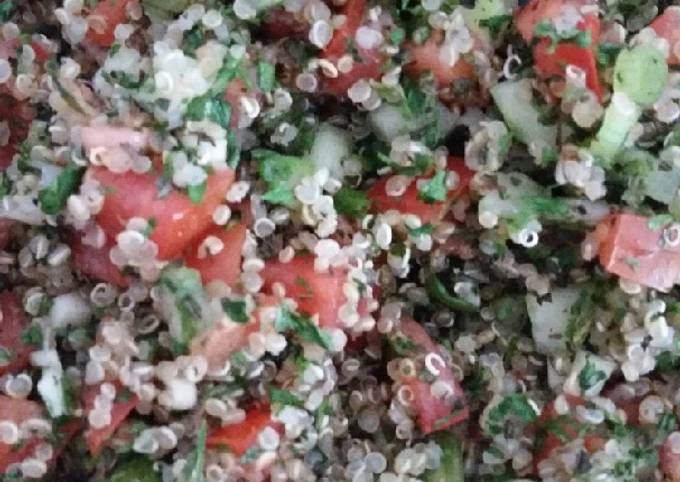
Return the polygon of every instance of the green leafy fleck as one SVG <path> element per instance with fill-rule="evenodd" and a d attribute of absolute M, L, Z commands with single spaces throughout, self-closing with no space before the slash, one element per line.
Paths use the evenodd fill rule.
<path fill-rule="evenodd" d="M 269 387 L 269 398 L 271 403 L 276 403 L 282 405 L 303 406 L 303 403 L 301 399 L 291 392 L 287 390 L 279 389 L 275 387 Z"/>
<path fill-rule="evenodd" d="M 336 210 L 339 214 L 354 218 L 362 218 L 368 213 L 371 203 L 364 191 L 344 186 L 339 190 L 337 191 L 334 197 L 334 202 Z"/>
<path fill-rule="evenodd" d="M 403 29 L 399 27 L 394 27 L 390 32 L 390 41 L 393 45 L 397 45 L 397 46 L 402 44 L 406 37 L 406 31 Z"/>
<path fill-rule="evenodd" d="M 424 482 L 465 482 L 463 451 L 462 444 L 454 433 L 441 431 L 432 435 L 431 439 L 438 444 L 442 451 L 441 462 L 439 468 L 426 471 L 423 477 Z"/>
<path fill-rule="evenodd" d="M 0 367 L 10 364 L 16 356 L 15 351 L 8 347 L 0 346 Z"/>
<path fill-rule="evenodd" d="M 595 364 L 587 357 L 585 367 L 579 372 L 578 379 L 579 385 L 582 392 L 586 392 L 601 381 L 607 379 L 606 373 L 597 369 Z"/>
<path fill-rule="evenodd" d="M 187 194 L 192 202 L 195 204 L 200 204 L 204 197 L 206 190 L 208 182 L 204 181 L 200 184 L 196 185 L 191 185 L 187 187 Z"/>
<path fill-rule="evenodd" d="M 323 331 L 313 323 L 311 319 L 284 309 L 280 309 L 275 322 L 276 331 L 281 332 L 292 331 L 306 341 L 317 344 L 327 350 L 330 349 L 330 338 L 328 334 Z"/>
<path fill-rule="evenodd" d="M 207 424 L 205 420 L 203 420 L 199 428 L 196 438 L 196 448 L 191 452 L 187 458 L 187 462 L 178 478 L 178 482 L 204 482 L 204 472 L 205 456 L 207 433 Z"/>
<path fill-rule="evenodd" d="M 655 231 L 673 222 L 673 217 L 669 214 L 661 214 L 653 216 L 649 219 L 647 224 L 649 229 Z"/>
<path fill-rule="evenodd" d="M 417 238 L 424 235 L 431 235 L 434 231 L 434 227 L 431 223 L 427 223 L 417 228 L 408 228 L 409 235 L 413 237 L 413 238 Z"/>
<path fill-rule="evenodd" d="M 162 478 L 160 473 L 154 470 L 154 461 L 147 457 L 141 456 L 137 456 L 124 462 L 117 467 L 108 479 L 111 482 L 161 482 Z"/>
<path fill-rule="evenodd" d="M 13 0 L 5 0 L 0 3 L 0 23 L 4 23 L 9 21 L 12 17 L 15 8 L 15 4 Z"/>
<path fill-rule="evenodd" d="M 258 161 L 260 175 L 263 181 L 267 184 L 268 190 L 263 197 L 268 202 L 290 206 L 295 203 L 295 197 L 293 193 L 293 188 L 300 182 L 302 178 L 313 173 L 313 165 L 308 161 L 300 157 L 280 154 L 274 151 L 262 149 L 251 150 L 252 157 Z"/>
<path fill-rule="evenodd" d="M 264 61 L 260 61 L 257 65 L 257 71 L 258 85 L 261 90 L 266 93 L 273 91 L 276 83 L 275 66 L 270 63 Z"/>
<path fill-rule="evenodd" d="M 186 109 L 186 119 L 198 121 L 208 119 L 226 129 L 229 127 L 231 119 L 231 107 L 221 95 L 213 97 L 206 94 L 202 96 L 196 97 L 189 102 Z"/>
<path fill-rule="evenodd" d="M 488 28 L 490 33 L 492 37 L 497 37 L 507 29 L 510 24 L 511 26 L 512 19 L 512 15 L 496 15 L 491 17 L 479 20 L 479 26 Z"/>
<path fill-rule="evenodd" d="M 6 196 L 11 192 L 11 181 L 10 181 L 8 176 L 4 173 L 0 173 L 0 200 Z"/>
<path fill-rule="evenodd" d="M 537 420 L 538 416 L 536 411 L 529 401 L 526 395 L 516 393 L 505 397 L 502 401 L 488 412 L 488 430 L 493 434 L 497 434 L 502 432 L 503 423 L 508 416 L 514 416 L 522 420 L 527 423 L 531 423 Z"/>
<path fill-rule="evenodd" d="M 565 333 L 566 337 L 573 345 L 577 347 L 581 346 L 588 336 L 594 321 L 594 315 L 597 307 L 595 290 L 591 287 L 586 287 L 581 292 L 579 297 L 570 310 L 570 315 Z"/>
<path fill-rule="evenodd" d="M 38 200 L 41 208 L 46 214 L 55 215 L 59 213 L 64 207 L 69 196 L 77 190 L 84 172 L 84 168 L 70 162 L 62 171 L 51 185 L 41 190 L 38 195 Z"/>
<path fill-rule="evenodd" d="M 201 27 L 197 25 L 193 27 L 190 31 L 185 34 L 184 38 L 183 49 L 185 53 L 189 55 L 193 55 L 196 50 L 205 43 L 205 36 Z"/>
<path fill-rule="evenodd" d="M 152 235 L 154 231 L 157 226 L 157 220 L 153 217 L 152 217 L 147 220 L 147 225 L 145 229 L 143 230 L 142 234 L 147 238 L 148 238 Z"/>
<path fill-rule="evenodd" d="M 393 337 L 388 337 L 389 344 L 397 355 L 402 356 L 410 356 L 423 349 L 418 345 L 409 337 L 403 334 L 398 335 Z"/>
<path fill-rule="evenodd" d="M 22 344 L 31 346 L 36 347 L 41 347 L 43 343 L 43 334 L 40 325 L 34 323 L 22 331 L 20 339 Z"/>
<path fill-rule="evenodd" d="M 437 202 L 445 201 L 447 197 L 446 179 L 446 175 L 445 171 L 440 170 L 420 188 L 418 195 L 419 199 L 431 204 Z"/>
<path fill-rule="evenodd" d="M 551 44 L 547 52 L 552 53 L 560 42 L 572 42 L 583 48 L 589 47 L 592 43 L 592 36 L 590 31 L 584 31 L 576 28 L 563 32 L 558 32 L 555 27 L 552 21 L 548 20 L 543 20 L 537 24 L 534 30 L 534 36 L 537 38 L 548 38 L 551 40 Z"/>
<path fill-rule="evenodd" d="M 245 301 L 241 300 L 232 300 L 224 299 L 221 304 L 224 311 L 228 316 L 231 320 L 237 323 L 246 323 L 250 320 L 246 309 L 246 305 Z"/>
<path fill-rule="evenodd" d="M 479 310 L 475 305 L 457 296 L 451 294 L 435 274 L 431 274 L 426 278 L 425 287 L 429 297 L 433 301 L 441 303 L 454 310 L 468 312 L 475 312 Z"/>

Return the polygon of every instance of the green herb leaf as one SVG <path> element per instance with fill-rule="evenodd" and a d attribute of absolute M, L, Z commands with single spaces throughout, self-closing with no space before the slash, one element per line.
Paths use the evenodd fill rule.
<path fill-rule="evenodd" d="M 492 37 L 498 37 L 501 33 L 505 31 L 510 24 L 511 26 L 512 19 L 512 15 L 497 15 L 490 17 L 479 20 L 479 26 L 488 28 L 490 33 Z"/>
<path fill-rule="evenodd" d="M 586 358 L 586 363 L 583 369 L 579 372 L 578 379 L 579 385 L 582 392 L 587 392 L 591 388 L 601 381 L 607 378 L 605 372 L 597 369 L 595 364 L 588 358 Z"/>
<path fill-rule="evenodd" d="M 493 434 L 497 434 L 502 432 L 503 423 L 508 416 L 514 416 L 522 420 L 527 423 L 531 423 L 537 420 L 538 414 L 534 408 L 529 402 L 527 396 L 523 394 L 512 394 L 507 396 L 497 405 L 488 412 L 488 430 Z"/>
<path fill-rule="evenodd" d="M 441 303 L 454 310 L 468 312 L 477 312 L 478 308 L 471 303 L 457 296 L 451 294 L 435 274 L 430 274 L 426 279 L 425 286 L 427 293 L 431 300 Z"/>
<path fill-rule="evenodd" d="M 197 49 L 205 43 L 205 36 L 201 27 L 198 25 L 193 27 L 190 31 L 185 34 L 184 38 L 183 49 L 185 53 L 189 55 L 193 55 Z"/>
<path fill-rule="evenodd" d="M 11 182 L 6 174 L 7 173 L 0 173 L 0 200 L 6 196 L 11 192 Z"/>
<path fill-rule="evenodd" d="M 258 85 L 261 90 L 266 93 L 273 91 L 276 83 L 275 70 L 275 66 L 269 63 L 264 61 L 260 61 L 257 65 L 257 71 Z"/>
<path fill-rule="evenodd" d="M 304 177 L 313 173 L 314 168 L 309 161 L 300 157 L 280 154 L 274 151 L 262 149 L 251 150 L 251 156 L 259 162 L 259 172 L 262 179 L 268 186 L 268 192 L 262 197 L 268 202 L 290 206 L 294 204 L 295 200 L 293 189 Z"/>
<path fill-rule="evenodd" d="M 22 344 L 31 346 L 36 347 L 41 347 L 43 343 L 43 335 L 41 327 L 37 323 L 32 323 L 28 328 L 24 329 L 21 335 L 20 339 Z"/>
<path fill-rule="evenodd" d="M 408 228 L 409 233 L 413 238 L 417 238 L 424 235 L 430 235 L 434 232 L 434 227 L 431 223 L 427 223 L 417 228 Z"/>
<path fill-rule="evenodd" d="M 303 406 L 302 400 L 291 392 L 287 390 L 279 389 L 275 387 L 269 387 L 269 398 L 271 403 L 277 403 L 282 405 Z"/>
<path fill-rule="evenodd" d="M 323 331 L 308 318 L 298 314 L 296 314 L 284 309 L 280 309 L 275 322 L 276 331 L 280 332 L 293 331 L 304 340 L 318 345 L 327 350 L 330 349 L 330 338 L 328 334 Z"/>
<path fill-rule="evenodd" d="M 426 471 L 423 477 L 424 482 L 464 482 L 465 478 L 464 471 L 464 465 L 462 444 L 454 433 L 441 431 L 432 435 L 431 438 L 438 444 L 442 451 L 441 462 L 439 468 Z"/>
<path fill-rule="evenodd" d="M 570 315 L 565 333 L 568 340 L 576 347 L 581 346 L 588 336 L 594 320 L 594 315 L 597 305 L 595 299 L 596 295 L 594 287 L 586 287 L 581 292 L 579 297 L 570 310 Z"/>
<path fill-rule="evenodd" d="M 402 334 L 392 337 L 388 337 L 388 341 L 390 345 L 397 355 L 402 356 L 411 356 L 422 350 L 422 347 L 414 342 L 411 338 Z"/>
<path fill-rule="evenodd" d="M 14 12 L 15 6 L 14 1 L 10 0 L 5 0 L 0 3 L 0 23 L 4 23 L 9 21 L 12 17 Z"/>
<path fill-rule="evenodd" d="M 187 194 L 192 202 L 195 204 L 200 204 L 204 197 L 206 190 L 207 186 L 207 182 L 205 181 L 200 184 L 196 185 L 191 185 L 187 187 Z"/>
<path fill-rule="evenodd" d="M 179 482 L 204 482 L 204 472 L 205 456 L 207 433 L 207 424 L 205 420 L 203 420 L 200 425 L 196 439 L 196 447 L 192 453 L 187 458 L 187 462 L 178 478 Z"/>
<path fill-rule="evenodd" d="M 227 165 L 232 169 L 236 169 L 240 161 L 240 157 L 241 153 L 239 142 L 237 140 L 235 132 L 233 130 L 229 130 L 227 134 Z"/>
<path fill-rule="evenodd" d="M 437 202 L 445 201 L 447 197 L 447 190 L 445 182 L 446 178 L 446 174 L 445 171 L 440 170 L 428 181 L 420 188 L 418 195 L 419 199 L 431 204 Z"/>
<path fill-rule="evenodd" d="M 147 457 L 137 456 L 128 460 L 116 467 L 113 473 L 108 479 L 111 482 L 161 482 L 162 478 L 160 473 L 154 470 L 154 461 Z"/>
<path fill-rule="evenodd" d="M 186 119 L 198 121 L 208 119 L 216 123 L 226 129 L 229 127 L 231 119 L 231 107 L 222 96 L 209 97 L 208 94 L 192 99 L 187 106 L 186 113 Z"/>
<path fill-rule="evenodd" d="M 55 215 L 59 213 L 64 207 L 69 196 L 79 188 L 81 179 L 84 173 L 84 168 L 70 162 L 63 170 L 52 184 L 38 193 L 38 200 L 41 208 L 46 214 Z"/>
<path fill-rule="evenodd" d="M 249 321 L 249 317 L 247 313 L 245 301 L 239 300 L 232 300 L 224 299 L 221 303 L 224 311 L 231 320 L 237 323 L 246 323 Z"/>
<path fill-rule="evenodd" d="M 334 197 L 334 202 L 337 213 L 353 218 L 362 218 L 368 213 L 371 203 L 364 191 L 359 190 L 344 186 L 339 190 L 337 191 Z"/>

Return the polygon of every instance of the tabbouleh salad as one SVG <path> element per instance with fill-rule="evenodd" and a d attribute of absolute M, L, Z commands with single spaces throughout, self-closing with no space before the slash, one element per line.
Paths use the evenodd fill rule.
<path fill-rule="evenodd" d="M 680 6 L 659 0 L 0 0 L 0 477 L 1 481 L 248 482 L 680 481 L 680 197 Z"/>

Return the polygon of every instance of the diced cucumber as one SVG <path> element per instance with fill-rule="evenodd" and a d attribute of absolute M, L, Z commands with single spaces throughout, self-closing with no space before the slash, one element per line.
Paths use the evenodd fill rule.
<path fill-rule="evenodd" d="M 648 173 L 644 180 L 645 186 L 645 195 L 650 198 L 665 204 L 671 204 L 677 194 L 680 187 L 680 171 L 676 170 L 661 170 L 657 169 Z"/>
<path fill-rule="evenodd" d="M 515 138 L 527 145 L 537 142 L 549 147 L 556 147 L 557 127 L 553 125 L 547 125 L 540 122 L 538 110 L 531 103 L 532 94 L 530 82 L 527 78 L 519 81 L 508 81 L 499 83 L 491 89 L 491 94 L 507 125 Z"/>
<path fill-rule="evenodd" d="M 427 471 L 422 479 L 426 482 L 464 482 L 465 478 L 464 473 L 463 450 L 460 442 L 454 434 L 450 432 L 438 432 L 432 435 L 432 437 L 442 450 L 441 465 L 436 469 Z"/>
<path fill-rule="evenodd" d="M 314 164 L 317 170 L 323 168 L 327 168 L 331 176 L 337 179 L 342 179 L 343 175 L 342 161 L 351 154 L 352 144 L 352 140 L 348 132 L 328 124 L 322 124 L 318 130 L 308 157 Z"/>
<path fill-rule="evenodd" d="M 580 290 L 573 288 L 557 288 L 552 291 L 551 301 L 539 302 L 534 294 L 526 295 L 526 305 L 532 328 L 532 333 L 536 346 L 537 351 L 544 354 L 553 354 L 565 351 L 567 347 L 565 334 L 571 314 L 571 308 L 580 296 Z"/>
<path fill-rule="evenodd" d="M 652 105 L 660 96 L 664 90 L 668 74 L 668 65 L 662 52 L 650 44 L 640 44 L 631 49 L 622 50 L 617 57 L 614 72 L 614 91 L 626 93 L 631 100 L 644 107 Z"/>
<path fill-rule="evenodd" d="M 610 165 L 624 143 L 628 134 L 638 120 L 641 113 L 640 109 L 625 92 L 615 92 L 612 97 L 611 101 L 605 112 L 603 121 L 594 141 L 591 144 L 590 149 L 592 154 L 597 158 L 606 166 Z"/>

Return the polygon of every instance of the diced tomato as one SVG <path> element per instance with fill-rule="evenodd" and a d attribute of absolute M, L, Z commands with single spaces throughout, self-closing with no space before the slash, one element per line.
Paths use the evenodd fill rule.
<path fill-rule="evenodd" d="M 219 322 L 211 329 L 193 339 L 191 345 L 191 354 L 202 356 L 208 361 L 209 370 L 219 370 L 223 368 L 233 353 L 247 346 L 249 335 L 260 330 L 260 309 L 278 304 L 275 297 L 261 294 L 258 298 L 258 307 L 248 323 L 242 323 L 226 320 Z"/>
<path fill-rule="evenodd" d="M 50 52 L 39 42 L 35 40 L 31 41 L 31 46 L 33 49 L 35 54 L 38 61 L 43 62 L 48 60 L 50 56 Z"/>
<path fill-rule="evenodd" d="M 202 235 L 190 249 L 188 254 L 185 258 L 186 265 L 199 271 L 204 284 L 218 280 L 222 281 L 232 287 L 238 282 L 241 271 L 242 248 L 246 238 L 247 228 L 241 224 L 236 224 L 225 230 L 219 227 L 213 228 Z M 223 249 L 215 255 L 208 255 L 202 258 L 198 256 L 199 247 L 207 236 L 213 236 L 219 239 L 224 245 Z"/>
<path fill-rule="evenodd" d="M 75 239 L 71 245 L 73 264 L 82 274 L 100 281 L 111 283 L 119 287 L 125 287 L 129 286 L 129 280 L 113 262 L 109 259 L 109 252 L 114 243 L 110 240 L 102 248 L 98 248 L 82 243 L 79 239 Z"/>
<path fill-rule="evenodd" d="M 345 270 L 332 269 L 328 272 L 322 273 L 316 272 L 314 268 L 314 257 L 309 255 L 300 255 L 295 257 L 288 263 L 282 263 L 278 261 L 268 261 L 264 270 L 260 273 L 263 278 L 265 289 L 270 290 L 273 283 L 278 282 L 283 284 L 286 290 L 286 296 L 293 298 L 297 302 L 299 311 L 310 315 L 319 314 L 319 326 L 326 328 L 342 328 L 343 324 L 338 315 L 338 310 L 345 301 L 343 286 L 346 280 L 346 274 Z"/>
<path fill-rule="evenodd" d="M 538 427 L 545 427 L 549 422 L 554 429 L 545 431 L 545 436 L 542 440 L 540 446 L 534 456 L 534 462 L 535 472 L 539 473 L 538 467 L 541 462 L 549 458 L 553 450 L 563 446 L 568 442 L 579 437 L 579 431 L 580 425 L 573 415 L 567 414 L 561 415 L 557 412 L 554 401 L 545 406 L 537 422 Z M 583 435 L 584 442 L 584 446 L 589 453 L 593 453 L 601 449 L 608 440 L 594 433 L 587 433 Z M 577 406 L 584 405 L 585 401 L 579 397 L 569 395 L 565 395 L 570 408 L 572 409 Z M 563 439 L 556 434 L 563 434 Z"/>
<path fill-rule="evenodd" d="M 280 425 L 272 420 L 270 406 L 262 404 L 257 404 L 247 411 L 245 420 L 239 423 L 226 425 L 211 431 L 208 436 L 206 442 L 207 447 L 212 448 L 227 448 L 238 457 L 241 457 L 256 441 L 258 435 L 267 427 L 272 426 L 278 430 Z"/>
<path fill-rule="evenodd" d="M 675 438 L 680 438 L 678 432 L 674 432 L 666 438 L 659 451 L 659 467 L 666 478 L 664 480 L 667 482 L 680 482 L 680 454 L 673 450 L 674 446 L 672 440 Z"/>
<path fill-rule="evenodd" d="M 452 66 L 448 65 L 441 60 L 440 53 L 440 45 L 434 35 L 421 45 L 409 45 L 410 62 L 406 66 L 406 72 L 415 77 L 422 75 L 420 74 L 431 72 L 433 75 L 438 87 L 442 88 L 448 86 L 453 82 L 460 79 L 474 79 L 476 75 L 474 66 L 462 58 Z"/>
<path fill-rule="evenodd" d="M 288 12 L 282 8 L 275 8 L 268 11 L 262 23 L 262 30 L 265 36 L 271 39 L 277 40 L 286 39 L 300 39 L 304 38 L 309 30 L 309 24 L 300 20 L 292 12 Z"/>
<path fill-rule="evenodd" d="M 28 103 L 19 101 L 9 95 L 0 93 L 0 119 L 7 121 L 10 133 L 9 139 L 7 144 L 0 147 L 0 172 L 8 167 L 17 151 L 17 145 L 23 141 L 28 134 L 31 122 L 35 115 L 35 110 Z"/>
<path fill-rule="evenodd" d="M 456 379 L 450 366 L 446 364 L 441 370 L 437 380 L 449 384 L 453 392 L 453 396 L 445 399 L 432 395 L 431 384 L 416 377 L 406 380 L 405 385 L 410 388 L 414 396 L 412 404 L 420 430 L 425 434 L 446 429 L 463 421 L 469 417 L 469 411 L 462 388 Z M 414 320 L 404 317 L 401 321 L 401 330 L 418 348 L 419 352 L 424 354 L 431 353 L 441 354 L 440 350 L 422 326 Z"/>
<path fill-rule="evenodd" d="M 676 54 L 676 49 L 674 48 L 680 40 L 680 7 L 676 6 L 668 6 L 665 10 L 662 15 L 658 16 L 650 25 L 659 37 L 663 38 L 669 42 L 670 48 L 668 63 L 671 65 L 680 65 L 680 59 Z"/>
<path fill-rule="evenodd" d="M 13 373 L 21 370 L 25 368 L 29 365 L 29 358 L 30 354 L 33 350 L 31 346 L 24 344 L 21 339 L 22 334 L 28 325 L 28 320 L 24 312 L 21 301 L 12 293 L 8 291 L 0 292 L 0 311 L 2 315 L 0 319 L 0 348 L 9 351 L 11 358 L 9 365 L 0 365 L 0 376 L 9 373 Z"/>
<path fill-rule="evenodd" d="M 585 70 L 587 87 L 600 99 L 602 98 L 602 88 L 600 84 L 595 55 L 596 49 L 599 42 L 600 26 L 600 21 L 597 13 L 588 13 L 577 25 L 578 30 L 591 33 L 591 44 L 587 47 L 580 47 L 574 42 L 561 42 L 551 51 L 552 39 L 542 38 L 533 48 L 535 66 L 538 73 L 545 77 L 557 76 L 564 77 L 566 65 L 573 65 Z M 545 20 L 549 21 L 559 15 L 566 8 L 572 8 L 580 13 L 581 7 L 593 4 L 588 0 L 533 0 L 519 11 L 515 18 L 515 23 L 519 32 L 528 43 L 533 40 L 535 28 L 540 22 Z"/>
<path fill-rule="evenodd" d="M 89 18 L 98 28 L 103 27 L 100 32 L 91 26 L 88 30 L 86 37 L 87 41 L 92 42 L 102 47 L 110 47 L 115 41 L 114 31 L 118 24 L 123 23 L 127 20 L 127 7 L 131 0 L 100 0 L 91 12 Z"/>
<path fill-rule="evenodd" d="M 12 232 L 11 233 L 12 228 L 15 224 L 15 221 L 8 219 L 4 218 L 0 218 L 0 250 L 5 249 L 10 241 Z"/>
<path fill-rule="evenodd" d="M 439 221 L 445 214 L 451 202 L 466 192 L 473 173 L 465 165 L 464 160 L 460 158 L 450 157 L 448 167 L 459 175 L 459 182 L 456 188 L 448 192 L 447 201 L 443 202 L 428 203 L 419 199 L 419 192 L 416 181 L 421 178 L 428 178 L 432 176 L 424 176 L 413 180 L 402 196 L 389 196 L 386 192 L 386 185 L 390 175 L 385 176 L 377 181 L 368 191 L 368 196 L 373 202 L 372 206 L 375 212 L 384 212 L 390 210 L 396 210 L 402 213 L 408 213 L 418 215 L 424 224 Z"/>
<path fill-rule="evenodd" d="M 97 221 L 108 235 L 113 238 L 123 229 L 130 218 L 137 217 L 155 221 L 155 227 L 149 238 L 158 245 L 158 257 L 165 260 L 173 259 L 180 255 L 187 246 L 211 226 L 213 211 L 223 200 L 234 179 L 234 172 L 230 170 L 219 171 L 209 176 L 203 198 L 200 203 L 193 203 L 187 195 L 174 190 L 164 197 L 159 196 L 159 190 L 156 176 L 152 174 L 138 174 L 130 172 L 122 174 L 116 174 L 104 168 L 89 168 L 87 175 L 95 178 L 104 186 L 107 192 L 103 208 L 97 216 Z"/>
<path fill-rule="evenodd" d="M 85 433 L 85 438 L 88 449 L 93 456 L 99 455 L 106 443 L 119 427 L 136 407 L 139 403 L 139 399 L 135 394 L 127 393 L 125 397 L 121 397 L 124 388 L 117 384 L 117 397 L 112 404 L 111 413 L 111 423 L 105 427 L 96 429 L 89 427 Z M 87 387 L 84 392 L 85 415 L 87 416 L 94 407 L 95 399 L 100 392 L 100 384 Z"/>
<path fill-rule="evenodd" d="M 664 228 L 651 229 L 649 225 L 649 219 L 643 216 L 625 213 L 620 213 L 609 216 L 599 224 L 596 230 L 596 237 L 599 241 L 599 260 L 604 269 L 608 272 L 648 287 L 663 291 L 670 290 L 680 277 L 680 245 L 671 246 L 664 241 Z"/>
<path fill-rule="evenodd" d="M 366 49 L 356 46 L 356 54 L 353 66 L 349 72 L 341 73 L 335 78 L 323 78 L 323 90 L 334 95 L 344 95 L 350 87 L 360 79 L 378 79 L 381 74 L 381 66 L 384 60 L 383 56 L 376 49 Z M 348 52 L 348 45 L 354 41 L 354 37 L 364 18 L 367 6 L 366 0 L 347 0 L 340 13 L 345 16 L 345 22 L 334 32 L 333 37 L 322 53 L 323 57 L 335 62 Z"/>
<path fill-rule="evenodd" d="M 0 395 L 0 420 L 9 420 L 19 425 L 29 419 L 43 417 L 43 412 L 42 408 L 39 403 L 23 399 L 15 399 L 4 395 Z M 29 441 L 17 447 L 0 442 L 0 474 L 5 473 L 8 467 L 12 464 L 19 463 L 27 457 L 31 455 L 37 443 L 33 443 Z"/>

